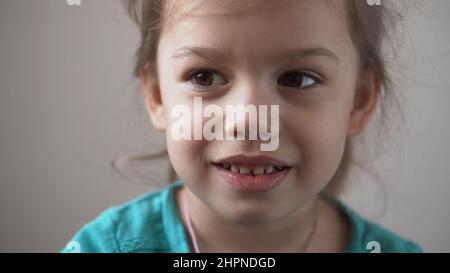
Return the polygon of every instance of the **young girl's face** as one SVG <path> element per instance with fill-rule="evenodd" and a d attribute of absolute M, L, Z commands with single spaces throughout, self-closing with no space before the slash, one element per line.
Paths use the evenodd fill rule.
<path fill-rule="evenodd" d="M 158 81 L 161 100 L 147 97 L 152 105 L 151 117 L 157 127 L 166 131 L 168 152 L 173 166 L 190 191 L 207 206 L 220 215 L 234 222 L 249 225 L 274 222 L 313 200 L 330 181 L 338 168 L 343 155 L 346 139 L 360 130 L 361 124 L 355 121 L 357 111 L 353 109 L 358 79 L 358 55 L 350 36 L 343 6 L 334 1 L 263 1 L 258 5 L 241 12 L 232 9 L 234 4 L 241 1 L 206 1 L 193 12 L 178 20 L 172 20 L 162 32 L 157 55 Z M 279 105 L 279 145 L 277 150 L 270 152 L 261 152 L 258 141 L 225 140 L 221 141 L 193 140 L 176 141 L 171 137 L 170 128 L 175 120 L 170 115 L 172 107 L 182 104 L 193 108 L 194 97 L 203 97 L 203 107 L 209 104 L 215 104 L 225 109 L 225 105 Z M 271 190 L 262 192 L 246 192 L 233 190 L 222 183 L 223 178 L 213 163 L 234 155 L 266 155 L 286 162 L 291 168 L 281 184 Z M 197 1 L 190 1 L 181 8 L 187 7 Z"/>

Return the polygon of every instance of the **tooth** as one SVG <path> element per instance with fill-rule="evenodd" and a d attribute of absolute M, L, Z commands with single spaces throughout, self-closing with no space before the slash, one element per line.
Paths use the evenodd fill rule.
<path fill-rule="evenodd" d="M 283 167 L 281 166 L 275 166 L 275 169 L 278 170 L 278 171 L 283 169 Z"/>
<path fill-rule="evenodd" d="M 274 171 L 274 167 L 272 166 L 267 167 L 269 168 L 265 168 L 265 170 L 264 170 L 266 174 L 269 174 L 273 172 Z"/>
<path fill-rule="evenodd" d="M 238 166 L 232 165 L 231 166 L 231 171 L 234 173 L 239 173 L 239 168 L 236 167 Z"/>
<path fill-rule="evenodd" d="M 256 175 L 260 175 L 264 174 L 264 168 L 262 167 L 257 167 L 253 170 L 253 174 Z"/>
<path fill-rule="evenodd" d="M 246 167 L 240 167 L 239 170 L 240 173 L 243 174 L 250 174 L 250 169 Z"/>
<path fill-rule="evenodd" d="M 227 163 L 225 163 L 224 165 L 223 163 L 223 168 L 227 169 L 228 170 L 229 170 L 231 165 Z"/>

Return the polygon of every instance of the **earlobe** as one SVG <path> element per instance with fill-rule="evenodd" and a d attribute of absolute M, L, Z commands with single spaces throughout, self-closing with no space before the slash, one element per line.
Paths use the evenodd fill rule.
<path fill-rule="evenodd" d="M 155 79 L 151 75 L 148 70 L 148 64 L 140 71 L 139 76 L 141 81 L 144 94 L 145 103 L 148 114 L 151 121 L 154 127 L 159 131 L 165 132 L 166 127 L 165 114 L 164 107 L 162 101 L 160 89 L 159 85 Z"/>
<path fill-rule="evenodd" d="M 347 136 L 352 137 L 358 135 L 366 127 L 375 111 L 381 89 L 381 81 L 380 79 L 373 69 L 367 69 L 363 76 L 361 78 L 355 91 L 353 106 L 351 113 L 350 118 L 347 134 Z"/>

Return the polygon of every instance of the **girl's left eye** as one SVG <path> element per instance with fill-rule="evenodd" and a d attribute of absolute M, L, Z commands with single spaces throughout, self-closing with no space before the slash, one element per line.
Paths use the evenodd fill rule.
<path fill-rule="evenodd" d="M 281 86 L 304 89 L 314 86 L 320 83 L 320 80 L 315 77 L 316 76 L 309 75 L 303 72 L 289 72 L 280 76 L 277 83 Z"/>
<path fill-rule="evenodd" d="M 188 82 L 193 85 L 195 86 L 193 87 L 200 89 L 204 89 L 209 87 L 213 87 L 226 84 L 228 83 L 219 73 L 211 70 L 196 70 L 198 71 L 191 72 L 188 77 Z"/>

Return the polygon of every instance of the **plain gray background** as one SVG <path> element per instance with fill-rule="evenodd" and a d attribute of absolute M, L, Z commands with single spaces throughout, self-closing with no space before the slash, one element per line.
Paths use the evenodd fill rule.
<path fill-rule="evenodd" d="M 164 185 L 167 165 L 164 161 L 152 163 L 149 167 L 153 179 L 130 181 L 111 172 L 110 162 L 115 156 L 139 154 L 157 151 L 164 145 L 163 136 L 154 132 L 147 117 L 138 83 L 131 76 L 133 57 L 138 41 L 138 32 L 123 10 L 119 0 L 82 0 L 81 7 L 69 7 L 64 0 L 0 0 L 0 252 L 58 252 L 82 225 L 107 208 Z M 450 252 L 450 170 L 449 166 L 450 146 L 449 106 L 450 46 L 450 1 L 446 0 L 415 1 L 418 6 L 409 9 L 402 33 L 406 42 L 397 65 L 394 70 L 397 84 L 405 97 L 404 111 L 406 119 L 401 131 L 393 130 L 388 142 L 392 144 L 371 166 L 377 167 L 382 176 L 382 183 L 376 182 L 365 173 L 356 171 L 343 198 L 359 212 L 407 238 L 415 240 L 428 252 Z"/>

